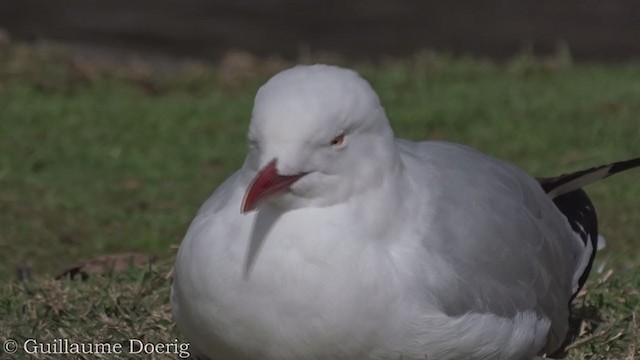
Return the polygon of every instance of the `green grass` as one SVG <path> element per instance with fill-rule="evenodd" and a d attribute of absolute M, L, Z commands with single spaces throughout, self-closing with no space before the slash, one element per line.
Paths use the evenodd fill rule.
<path fill-rule="evenodd" d="M 168 292 L 172 245 L 178 244 L 197 208 L 219 183 L 241 165 L 246 150 L 245 138 L 254 92 L 274 71 L 263 70 L 230 78 L 226 67 L 190 67 L 162 77 L 132 66 L 94 66 L 52 50 L 16 45 L 0 49 L 0 280 L 0 340 L 71 338 L 75 341 L 122 340 L 133 338 L 170 342 L 179 337 L 169 317 Z M 541 60 L 523 56 L 504 64 L 465 58 L 453 58 L 426 53 L 408 59 L 381 64 L 349 64 L 370 80 L 382 99 L 397 135 L 413 139 L 441 139 L 473 145 L 483 151 L 515 163 L 536 175 L 547 176 L 640 155 L 640 63 L 609 64 L 573 64 L 565 58 Z M 614 273 L 600 284 L 595 273 L 586 296 L 578 301 L 587 340 L 569 352 L 569 359 L 632 359 L 640 354 L 637 316 L 640 312 L 640 257 L 638 233 L 640 229 L 640 170 L 613 177 L 588 189 L 600 214 L 601 231 L 608 239 L 608 248 L 599 262 Z M 133 251 L 155 254 L 161 259 L 150 268 L 76 281 L 49 280 L 75 263 L 100 255 Z M 15 279 L 18 270 L 32 279 L 20 282 Z"/>

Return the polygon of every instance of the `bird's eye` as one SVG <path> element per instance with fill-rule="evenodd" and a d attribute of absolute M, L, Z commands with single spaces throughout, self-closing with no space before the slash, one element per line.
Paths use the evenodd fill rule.
<path fill-rule="evenodd" d="M 337 147 L 343 144 L 345 140 L 345 135 L 346 134 L 342 133 L 341 134 L 337 136 L 331 140 L 330 145 L 334 147 Z"/>
<path fill-rule="evenodd" d="M 249 138 L 248 141 L 250 147 L 253 148 L 259 148 L 259 144 L 257 140 L 254 138 Z"/>

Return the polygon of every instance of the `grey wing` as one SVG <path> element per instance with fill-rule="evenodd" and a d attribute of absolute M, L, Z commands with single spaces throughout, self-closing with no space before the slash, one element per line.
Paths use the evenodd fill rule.
<path fill-rule="evenodd" d="M 428 157 L 430 171 L 437 173 L 437 185 L 433 222 L 429 225 L 436 236 L 425 240 L 425 245 L 431 253 L 436 252 L 455 268 L 456 276 L 438 292 L 438 297 L 445 312 L 452 316 L 461 315 L 468 312 L 492 313 L 503 317 L 513 317 L 518 311 L 533 310 L 541 316 L 547 317 L 552 322 L 548 345 L 553 350 L 562 343 L 567 329 L 568 306 L 572 293 L 572 276 L 583 248 L 577 242 L 565 218 L 535 180 L 518 168 L 464 146 L 437 142 L 417 143 L 411 151 L 418 152 L 420 157 Z"/>

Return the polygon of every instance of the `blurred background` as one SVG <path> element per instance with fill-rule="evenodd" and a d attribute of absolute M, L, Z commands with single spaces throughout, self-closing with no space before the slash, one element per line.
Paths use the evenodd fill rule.
<path fill-rule="evenodd" d="M 199 206 L 223 180 L 240 167 L 246 153 L 246 133 L 255 92 L 271 75 L 294 64 L 323 62 L 357 69 L 378 92 L 397 136 L 418 140 L 438 139 L 467 144 L 516 164 L 536 176 L 551 176 L 640 155 L 640 2 L 636 0 L 493 0 L 481 1 L 193 0 L 0 0 L 0 339 L 69 338 L 79 341 L 146 337 L 150 341 L 172 341 L 180 336 L 174 328 L 168 301 L 173 255 Z M 640 359 L 640 327 L 635 315 L 640 314 L 640 171 L 630 171 L 589 187 L 609 248 L 600 254 L 586 292 L 578 296 L 581 317 L 575 321 L 581 337 L 568 356 L 572 359 Z"/>
<path fill-rule="evenodd" d="M 3 0 L 0 4 L 0 23 L 14 38 L 23 40 L 54 39 L 87 50 L 105 47 L 214 59 L 218 59 L 230 50 L 243 50 L 256 55 L 295 58 L 302 52 L 329 52 L 360 59 L 377 59 L 387 56 L 406 56 L 427 48 L 459 55 L 477 55 L 503 59 L 522 51 L 530 51 L 536 54 L 551 54 L 560 43 L 568 46 L 576 60 L 621 60 L 640 55 L 640 20 L 640 3 L 633 0 L 569 0 L 560 2 L 552 0 L 433 1 L 410 0 L 390 1 L 383 0 L 325 1 L 276 0 L 254 1 L 212 0 L 109 1 L 99 0 L 23 0 L 19 1 Z"/>

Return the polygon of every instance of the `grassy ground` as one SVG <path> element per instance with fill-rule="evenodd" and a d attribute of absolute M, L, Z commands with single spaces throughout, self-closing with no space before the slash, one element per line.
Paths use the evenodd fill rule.
<path fill-rule="evenodd" d="M 108 64 L 78 60 L 47 46 L 33 47 L 14 45 L 0 47 L 0 338 L 48 340 L 67 337 L 76 341 L 127 341 L 130 337 L 152 342 L 173 342 L 180 338 L 171 321 L 168 294 L 172 247 L 178 243 L 195 211 L 216 185 L 238 168 L 245 154 L 245 136 L 255 89 L 285 63 L 279 61 L 257 62 L 242 56 L 212 68 L 191 63 L 159 76 L 143 61 Z M 536 175 L 546 176 L 640 155 L 640 63 L 573 65 L 566 53 L 547 60 L 521 56 L 503 64 L 422 53 L 413 58 L 376 64 L 345 64 L 359 69 L 378 91 L 399 136 L 415 139 L 444 139 L 467 144 L 517 164 Z M 601 232 L 608 238 L 608 249 L 599 256 L 601 272 L 593 275 L 587 292 L 576 301 L 576 327 L 582 330 L 567 355 L 571 359 L 639 359 L 640 257 L 638 234 L 640 219 L 640 170 L 611 178 L 588 189 L 601 215 Z M 57 281 L 52 278 L 75 264 L 97 255 L 139 251 L 159 257 L 154 264 L 102 276 L 92 276 L 86 281 Z"/>

